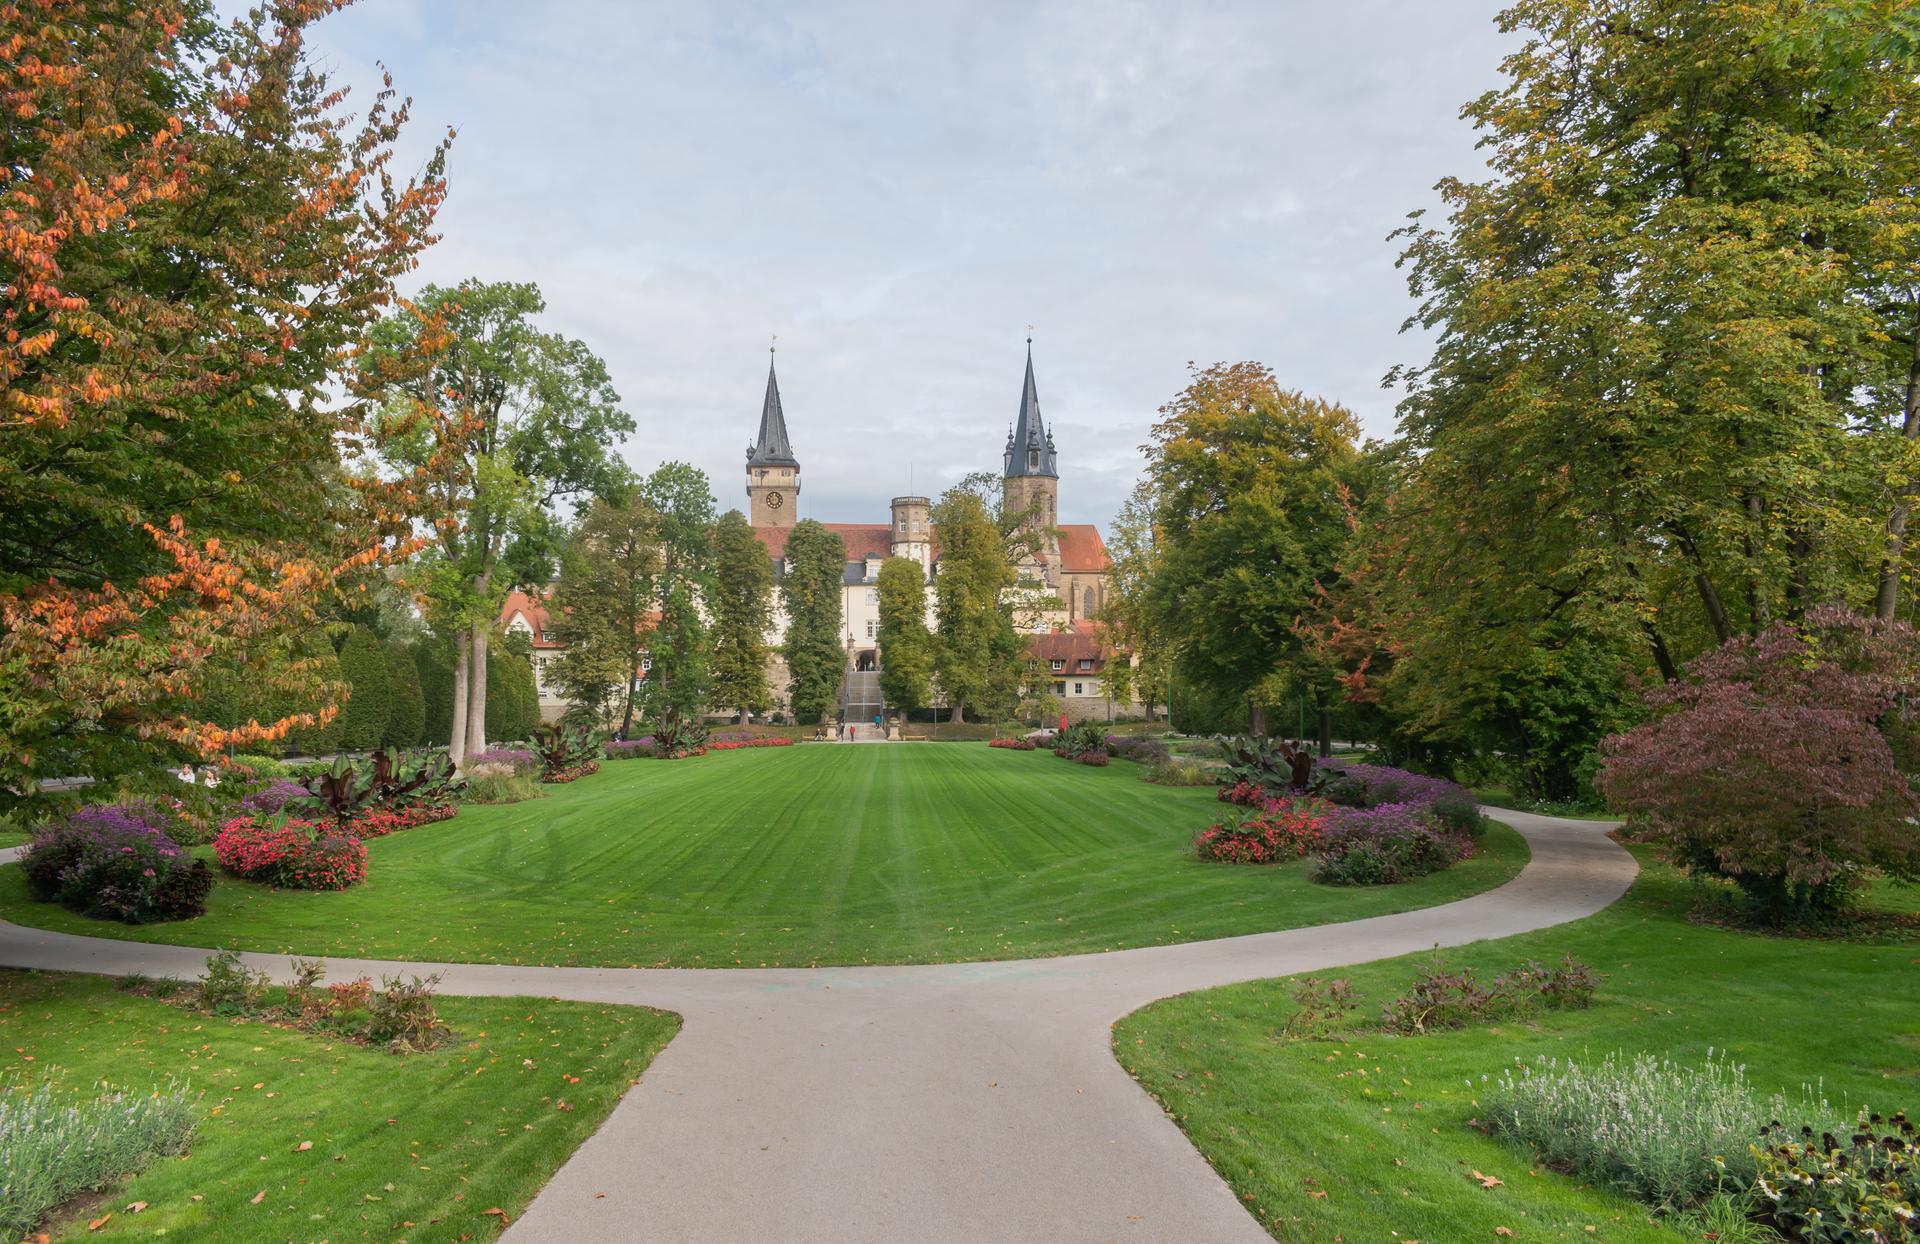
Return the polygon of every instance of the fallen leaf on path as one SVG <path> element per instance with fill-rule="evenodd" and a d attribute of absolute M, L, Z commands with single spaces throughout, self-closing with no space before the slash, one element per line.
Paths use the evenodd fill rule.
<path fill-rule="evenodd" d="M 255 1205 L 262 1203 L 266 1195 L 266 1190 L 263 1189 L 252 1198 L 249 1203 Z"/>
<path fill-rule="evenodd" d="M 502 1208 L 494 1207 L 483 1210 L 483 1216 L 498 1216 L 503 1227 L 509 1224 L 510 1220 L 506 1212 Z"/>
<path fill-rule="evenodd" d="M 1476 1169 L 1471 1172 L 1471 1178 L 1479 1181 L 1485 1190 L 1504 1185 L 1504 1181 L 1494 1176 L 1486 1175 Z"/>
<path fill-rule="evenodd" d="M 114 1215 L 110 1212 L 102 1217 L 91 1220 L 88 1224 L 88 1230 L 91 1232 L 98 1232 Z"/>
<path fill-rule="evenodd" d="M 294 1149 L 295 1153 L 309 1151 L 314 1147 L 311 1141 L 302 1141 L 297 1144 Z"/>

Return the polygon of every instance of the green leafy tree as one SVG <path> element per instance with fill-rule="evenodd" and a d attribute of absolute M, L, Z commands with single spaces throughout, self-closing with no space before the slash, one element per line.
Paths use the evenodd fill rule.
<path fill-rule="evenodd" d="M 383 643 L 365 627 L 354 627 L 347 634 L 339 650 L 341 676 L 350 688 L 350 694 L 339 715 L 339 746 L 346 751 L 366 751 L 378 747 L 386 732 L 392 711 L 390 677 Z"/>
<path fill-rule="evenodd" d="M 879 616 L 877 637 L 881 664 L 880 683 L 884 700 L 902 716 L 930 702 L 935 653 L 934 638 L 927 625 L 926 573 L 918 560 L 892 556 L 881 564 L 876 581 Z"/>
<path fill-rule="evenodd" d="M 1394 640 L 1518 650 L 1545 620 L 1564 621 L 1603 645 L 1634 644 L 1640 665 L 1671 681 L 1687 658 L 1828 599 L 1873 600 L 1884 619 L 1898 608 L 1916 460 L 1920 301 L 1914 186 L 1920 175 L 1920 83 L 1910 41 L 1888 39 L 1899 5 L 1522 1 L 1500 18 L 1520 39 L 1502 86 L 1468 105 L 1493 175 L 1483 182 L 1443 181 L 1446 220 L 1409 226 L 1404 262 L 1435 348 L 1426 365 L 1396 374 L 1409 386 L 1400 417 L 1412 454 L 1396 508 L 1405 537 L 1384 573 L 1402 599 Z"/>
<path fill-rule="evenodd" d="M 737 707 L 742 725 L 753 714 L 764 713 L 772 702 L 767 675 L 769 648 L 766 637 L 771 620 L 773 579 L 770 557 L 739 510 L 728 510 L 714 526 L 712 540 L 713 587 L 710 597 L 713 626 L 711 674 L 711 696 L 716 705 Z"/>
<path fill-rule="evenodd" d="M 709 694 L 710 639 L 702 612 L 711 590 L 711 530 L 714 523 L 714 502 L 706 475 L 685 463 L 669 462 L 658 468 L 639 485 L 640 496 L 656 515 L 659 569 L 655 579 L 656 618 L 649 645 L 651 667 L 640 686 L 641 703 L 656 728 L 671 729 L 704 716 Z"/>
<path fill-rule="evenodd" d="M 785 547 L 785 570 L 780 584 L 788 622 L 783 652 L 791 677 L 789 700 L 796 723 L 818 724 L 834 703 L 847 661 L 842 644 L 842 582 L 847 554 L 841 537 L 818 522 L 810 519 L 799 522 L 789 533 Z"/>
<path fill-rule="evenodd" d="M 391 710 L 381 744 L 389 747 L 410 748 L 418 746 L 425 740 L 425 702 L 417 668 L 409 649 L 401 644 L 389 641 L 382 646 L 388 669 L 388 681 Z"/>
<path fill-rule="evenodd" d="M 1165 637 L 1182 680 L 1203 697 L 1248 703 L 1254 732 L 1267 733 L 1269 704 L 1310 704 L 1323 719 L 1338 694 L 1333 673 L 1301 637 L 1296 623 L 1336 574 L 1348 533 L 1343 498 L 1345 478 L 1356 460 L 1357 420 L 1344 407 L 1281 388 L 1264 365 L 1243 363 L 1198 370 L 1188 388 L 1164 409 L 1147 448 L 1147 473 L 1140 504 L 1150 516 L 1153 542 L 1146 567 L 1129 567 L 1144 583 L 1120 595 L 1136 609 L 1145 632 Z"/>
<path fill-rule="evenodd" d="M 1008 526 L 998 521 L 979 492 L 964 481 L 936 501 L 931 516 L 941 544 L 941 558 L 934 584 L 937 619 L 934 670 L 955 722 L 964 721 L 968 706 L 989 719 L 1011 712 L 1019 692 L 1020 648 L 1013 626 L 1014 593 L 1019 581 Z"/>
<path fill-rule="evenodd" d="M 549 609 L 549 627 L 564 648 L 548 667 L 549 679 L 569 702 L 588 711 L 599 724 L 616 720 L 623 733 L 632 727 L 636 705 L 633 687 L 651 638 L 661 563 L 658 514 L 635 486 L 590 503 L 569 537 Z"/>
<path fill-rule="evenodd" d="M 582 342 L 539 329 L 534 322 L 546 306 L 535 284 L 468 280 L 452 287 L 427 286 L 410 310 L 380 323 L 368 367 L 376 374 L 385 355 L 419 352 L 424 333 L 439 334 L 436 364 L 428 374 L 394 384 L 394 400 L 449 394 L 471 420 L 471 449 L 459 468 L 426 479 L 447 509 L 463 511 L 466 521 L 438 527 L 439 547 L 420 575 L 435 626 L 464 637 L 455 652 L 451 753 L 457 763 L 486 745 L 488 647 L 503 594 L 516 585 L 545 584 L 559 535 L 549 507 L 560 500 L 614 489 L 620 474 L 609 449 L 633 429 L 602 361 Z M 388 455 L 405 468 L 419 468 L 423 446 L 403 437 Z"/>

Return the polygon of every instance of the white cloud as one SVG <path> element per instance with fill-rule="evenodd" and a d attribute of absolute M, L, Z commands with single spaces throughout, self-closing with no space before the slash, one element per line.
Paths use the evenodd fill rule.
<path fill-rule="evenodd" d="M 741 453 L 757 422 L 768 334 L 777 330 L 787 416 L 804 472 L 803 510 L 837 521 L 875 518 L 908 481 L 929 492 L 970 469 L 994 467 L 1018 398 L 1025 324 L 1034 323 L 1041 400 L 1062 448 L 1062 518 L 1106 522 L 1129 490 L 1155 409 L 1183 385 L 1186 363 L 1251 358 L 1270 363 L 1286 383 L 1348 403 L 1376 435 L 1392 429 L 1392 396 L 1378 387 L 1388 366 L 1420 357 L 1424 344 L 1397 331 L 1411 307 L 1386 234 L 1432 198 L 1432 183 L 1479 167 L 1459 105 L 1492 85 L 1506 44 L 1489 3 L 1057 2 L 708 4 L 367 1 L 317 27 L 315 49 L 364 93 L 382 61 L 414 103 L 419 151 L 444 125 L 458 126 L 443 242 L 423 265 L 422 280 L 523 279 L 542 285 L 552 327 L 582 338 L 607 361 L 640 429 L 626 453 L 640 467 L 676 457 L 706 468 L 724 505 L 741 504 Z"/>

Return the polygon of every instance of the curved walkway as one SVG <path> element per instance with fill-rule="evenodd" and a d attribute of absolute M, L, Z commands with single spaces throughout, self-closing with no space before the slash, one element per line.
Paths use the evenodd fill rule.
<path fill-rule="evenodd" d="M 685 1026 L 596 1133 L 569 1160 L 505 1237 L 512 1244 L 596 1244 L 601 1241 L 1006 1241 L 1195 1241 L 1260 1244 L 1270 1239 L 1177 1128 L 1122 1070 L 1109 1051 L 1110 1024 L 1143 1005 L 1172 994 L 1526 932 L 1594 914 L 1623 894 L 1636 872 L 1632 857 L 1604 836 L 1606 825 L 1494 810 L 1528 839 L 1533 858 L 1517 877 L 1497 889 L 1444 906 L 1334 925 L 1110 953 L 953 965 L 788 969 L 604 969 L 328 960 L 334 977 L 440 971 L 445 993 L 540 996 L 654 1006 L 680 1012 Z M 0 922 L 0 964 L 108 974 L 198 975 L 207 950 L 56 934 Z M 286 957 L 247 953 L 249 964 L 285 976 Z"/>

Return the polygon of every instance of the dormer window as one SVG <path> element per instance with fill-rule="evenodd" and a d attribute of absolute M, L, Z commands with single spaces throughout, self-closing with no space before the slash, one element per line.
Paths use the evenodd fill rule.
<path fill-rule="evenodd" d="M 1092 670 L 1092 663 L 1091 659 L 1083 658 L 1078 661 L 1078 671 L 1085 672 Z"/>
<path fill-rule="evenodd" d="M 1050 669 L 1054 672 L 1063 672 L 1065 668 L 1065 660 L 1056 658 L 1049 661 Z"/>
<path fill-rule="evenodd" d="M 1028 469 L 1037 470 L 1040 456 L 1039 451 L 1030 449 L 1028 452 Z"/>

